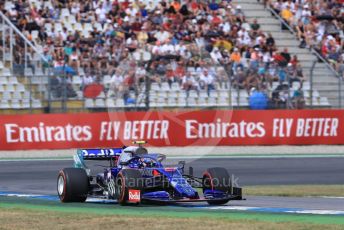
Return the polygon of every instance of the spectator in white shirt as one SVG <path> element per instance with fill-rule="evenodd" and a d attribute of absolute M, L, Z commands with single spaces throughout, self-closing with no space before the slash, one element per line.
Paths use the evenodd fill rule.
<path fill-rule="evenodd" d="M 80 13 L 80 4 L 76 2 L 73 2 L 72 5 L 71 10 L 71 14 L 76 15 Z"/>
<path fill-rule="evenodd" d="M 95 12 L 97 16 L 98 22 L 102 23 L 106 22 L 106 9 L 102 8 L 97 8 Z"/>
<path fill-rule="evenodd" d="M 114 74 L 111 79 L 110 84 L 110 88 L 108 89 L 113 91 L 115 96 L 120 94 L 123 90 L 123 85 L 124 79 L 122 75 L 118 73 L 114 73 Z"/>
<path fill-rule="evenodd" d="M 191 90 L 197 90 L 197 83 L 195 79 L 191 74 L 190 72 L 186 72 L 182 79 L 182 89 L 187 91 L 187 93 Z"/>
<path fill-rule="evenodd" d="M 305 4 L 301 13 L 301 17 L 303 21 L 304 19 L 304 18 L 312 16 L 312 14 L 310 10 L 309 11 L 309 7 L 306 3 L 306 6 Z"/>
<path fill-rule="evenodd" d="M 161 54 L 165 55 L 170 54 L 174 54 L 175 52 L 174 46 L 168 42 L 168 39 L 161 47 Z"/>
<path fill-rule="evenodd" d="M 202 32 L 197 32 L 196 35 L 195 41 L 197 45 L 199 48 L 203 48 L 205 45 L 205 40 L 201 33 Z"/>
<path fill-rule="evenodd" d="M 165 42 L 170 36 L 170 33 L 168 31 L 164 31 L 160 26 L 158 33 L 157 31 L 154 36 L 157 40 L 161 42 Z"/>
<path fill-rule="evenodd" d="M 93 84 L 95 82 L 95 78 L 97 78 L 91 73 L 89 73 L 87 74 L 83 76 L 82 75 L 82 79 L 81 90 L 82 90 L 88 85 Z"/>
<path fill-rule="evenodd" d="M 127 15 L 131 17 L 135 17 L 138 12 L 138 10 L 137 9 L 133 7 L 130 7 L 125 10 L 125 11 Z"/>
<path fill-rule="evenodd" d="M 144 83 L 145 78 L 146 74 L 146 71 L 144 67 L 140 66 L 136 69 L 135 74 L 135 78 L 136 82 L 138 85 L 142 83 Z"/>
<path fill-rule="evenodd" d="M 187 49 L 186 46 L 185 46 L 183 41 L 180 41 L 178 45 L 177 43 L 174 47 L 176 54 L 179 55 L 183 54 L 186 49 Z"/>
<path fill-rule="evenodd" d="M 199 85 L 200 83 L 200 88 L 203 89 L 207 90 L 208 94 L 208 96 L 211 90 L 215 90 L 214 81 L 215 80 L 213 76 L 208 73 L 208 70 L 204 70 L 202 75 L 200 76 L 200 80 Z"/>
<path fill-rule="evenodd" d="M 154 46 L 153 46 L 151 51 L 153 55 L 160 55 L 161 51 L 161 43 L 160 41 L 156 41 Z"/>
<path fill-rule="evenodd" d="M 217 64 L 221 64 L 223 61 L 223 57 L 221 53 L 217 47 L 215 47 L 210 54 L 211 57 L 213 61 Z"/>
<path fill-rule="evenodd" d="M 231 26 L 229 22 L 227 21 L 225 22 L 224 22 L 220 24 L 219 23 L 219 27 L 221 27 L 223 32 L 225 33 L 229 33 L 231 29 Z"/>

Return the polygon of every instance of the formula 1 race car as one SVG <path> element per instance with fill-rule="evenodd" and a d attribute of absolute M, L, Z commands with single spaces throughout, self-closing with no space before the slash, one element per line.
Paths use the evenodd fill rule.
<path fill-rule="evenodd" d="M 188 175 L 184 174 L 184 168 L 185 162 L 180 161 L 176 167 L 164 167 L 162 162 L 166 157 L 165 155 L 153 153 L 148 153 L 147 149 L 143 147 L 144 141 L 136 141 L 134 146 L 120 148 L 98 149 L 79 149 L 74 157 L 74 168 L 64 168 L 59 172 L 57 180 L 57 190 L 59 198 L 63 202 L 84 202 L 87 197 L 95 197 L 116 200 L 122 205 L 133 203 L 136 204 L 143 202 L 163 204 L 183 202 L 192 202 L 205 201 L 212 205 L 219 205 L 227 203 L 230 200 L 242 200 L 242 189 L 232 185 L 230 176 L 226 169 L 222 168 L 209 168 L 204 172 L 202 177 L 194 177 L 192 167 Z M 102 173 L 92 176 L 91 171 L 85 164 L 84 160 L 104 160 L 109 161 L 109 167 L 106 167 Z M 202 190 L 203 195 L 198 193 Z"/>

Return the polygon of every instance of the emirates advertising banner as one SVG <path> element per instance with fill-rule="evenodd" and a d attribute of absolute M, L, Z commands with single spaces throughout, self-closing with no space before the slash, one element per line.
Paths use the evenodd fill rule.
<path fill-rule="evenodd" d="M 272 110 L 268 111 L 220 110 L 203 111 L 197 111 L 163 112 L 159 111 L 141 112 L 119 112 L 97 113 L 62 114 L 20 115 L 2 115 L 0 122 L 0 150 L 36 149 L 62 149 L 77 148 L 120 147 L 124 145 L 130 145 L 133 140 L 148 140 L 148 146 L 205 146 L 264 145 L 289 145 L 344 144 L 344 110 Z"/>

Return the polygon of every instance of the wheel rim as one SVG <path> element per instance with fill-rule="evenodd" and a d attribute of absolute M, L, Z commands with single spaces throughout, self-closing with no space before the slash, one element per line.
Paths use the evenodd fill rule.
<path fill-rule="evenodd" d="M 122 181 L 120 178 L 118 186 L 119 191 L 119 195 L 121 198 L 123 188 Z"/>
<path fill-rule="evenodd" d="M 213 190 L 212 189 L 211 184 L 211 180 L 209 176 L 207 174 L 205 177 L 204 175 L 203 182 L 203 192 L 207 189 Z"/>
<path fill-rule="evenodd" d="M 124 194 L 123 181 L 122 177 L 119 177 L 117 181 L 118 191 L 118 200 L 119 202 L 123 202 L 124 198 Z"/>
<path fill-rule="evenodd" d="M 58 193 L 60 196 L 63 195 L 64 191 L 65 180 L 64 180 L 63 176 L 59 176 L 58 181 Z"/>
<path fill-rule="evenodd" d="M 117 189 L 115 184 L 115 180 L 113 176 L 112 175 L 108 183 L 108 191 L 111 198 L 115 198 L 116 196 L 117 191 L 116 191 Z"/>

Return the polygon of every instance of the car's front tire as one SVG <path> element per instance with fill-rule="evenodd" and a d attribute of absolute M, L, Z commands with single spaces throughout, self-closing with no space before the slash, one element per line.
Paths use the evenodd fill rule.
<path fill-rule="evenodd" d="M 203 192 L 206 190 L 214 190 L 221 191 L 226 193 L 226 192 L 230 191 L 230 176 L 228 172 L 225 168 L 217 167 L 215 168 L 210 168 L 205 171 L 203 175 L 203 181 L 202 179 L 203 188 Z M 213 205 L 221 205 L 226 203 L 231 199 L 221 199 L 219 200 L 207 200 L 208 204 Z"/>
<path fill-rule="evenodd" d="M 85 170 L 80 168 L 63 168 L 59 173 L 57 179 L 57 191 L 59 198 L 62 202 L 83 202 L 86 200 L 89 189 L 89 179 Z"/>

